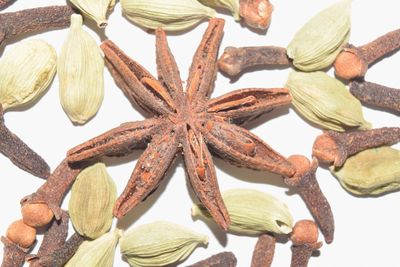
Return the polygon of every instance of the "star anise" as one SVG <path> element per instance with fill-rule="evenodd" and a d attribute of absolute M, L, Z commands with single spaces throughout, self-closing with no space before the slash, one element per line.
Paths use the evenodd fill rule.
<path fill-rule="evenodd" d="M 108 66 L 117 84 L 130 100 L 155 116 L 143 121 L 126 123 L 80 145 L 70 150 L 67 157 L 71 163 L 106 156 L 118 156 L 130 153 L 132 149 L 147 146 L 137 163 L 132 175 L 124 191 L 117 201 L 114 211 L 116 217 L 121 218 L 157 187 L 169 167 L 179 153 L 183 154 L 187 175 L 197 196 L 219 225 L 226 230 L 230 222 L 229 216 L 220 194 L 216 177 L 215 169 L 208 145 L 213 153 L 237 166 L 272 172 L 289 177 L 295 175 L 295 168 L 287 159 L 276 152 L 256 136 L 247 130 L 230 123 L 243 124 L 278 106 L 289 104 L 291 100 L 288 90 L 283 88 L 265 89 L 254 88 L 237 90 L 214 99 L 210 99 L 217 73 L 217 55 L 223 32 L 224 20 L 212 18 L 195 55 L 190 70 L 186 91 L 184 91 L 177 66 L 168 46 L 165 33 L 162 29 L 156 30 L 156 45 L 158 80 L 145 69 L 122 52 L 115 44 L 108 40 L 101 45 Z"/>

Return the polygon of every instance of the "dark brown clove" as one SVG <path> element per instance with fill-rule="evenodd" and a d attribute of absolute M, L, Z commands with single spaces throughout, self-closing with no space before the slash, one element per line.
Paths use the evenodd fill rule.
<path fill-rule="evenodd" d="M 259 29 L 266 29 L 270 26 L 271 16 L 273 9 L 273 5 L 267 0 L 240 0 L 240 5 L 239 9 L 240 17 L 242 17 L 245 23 L 251 27 Z"/>
<path fill-rule="evenodd" d="M 364 81 L 352 81 L 350 85 L 350 92 L 358 99 L 362 102 L 370 105 L 383 108 L 397 112 L 400 112 L 400 89 L 396 89 L 373 83 Z"/>
<path fill-rule="evenodd" d="M 273 260 L 275 249 L 276 240 L 272 235 L 266 234 L 262 234 L 258 239 L 252 256 L 251 267 L 267 267 L 271 266 Z"/>
<path fill-rule="evenodd" d="M 281 47 L 271 46 L 261 46 L 259 47 L 242 47 L 238 48 L 234 47 L 229 47 L 225 48 L 224 52 L 218 61 L 219 70 L 231 76 L 235 76 L 247 69 L 255 66 L 284 67 L 291 67 L 291 62 L 286 53 L 286 49 Z"/>
<path fill-rule="evenodd" d="M 6 237 L 12 242 L 23 248 L 28 248 L 32 246 L 35 242 L 36 240 L 36 229 L 30 226 L 25 224 L 22 220 L 18 220 L 14 222 L 8 227 L 6 234 Z"/>
<path fill-rule="evenodd" d="M 4 245 L 3 261 L 2 262 L 1 267 L 21 267 L 23 266 L 25 262 L 25 258 L 29 249 L 26 249 L 19 246 L 7 238 L 2 236 L 1 240 Z"/>
<path fill-rule="evenodd" d="M 389 146 L 400 142 L 400 127 L 385 127 L 369 130 L 340 133 L 333 131 L 326 131 L 321 135 L 316 138 L 313 147 L 313 155 L 321 161 L 330 164 L 332 164 L 336 167 L 341 167 L 350 156 L 367 149 L 385 145 Z"/>
<path fill-rule="evenodd" d="M 0 9 L 5 7 L 15 1 L 16 0 L 0 0 Z"/>
<path fill-rule="evenodd" d="M 63 247 L 66 241 L 68 233 L 68 229 L 69 217 L 68 212 L 62 210 L 61 219 L 58 221 L 53 219 L 52 223 L 45 233 L 42 243 L 37 254 L 35 255 L 30 255 L 25 259 L 30 263 L 30 267 L 39 267 L 41 266 L 40 262 L 41 258 L 45 257 L 50 255 L 59 249 Z"/>
<path fill-rule="evenodd" d="M 228 267 L 235 267 L 237 263 L 237 260 L 235 256 L 232 252 L 223 252 L 212 256 L 204 260 L 198 262 L 192 265 L 186 267 L 221 267 L 219 266 Z"/>
<path fill-rule="evenodd" d="M 68 27 L 70 24 L 70 17 L 74 12 L 70 6 L 64 5 L 66 6 L 52 6 L 29 9 L 19 11 L 0 14 L 0 46 L 10 38 L 24 34 L 48 30 L 58 29 Z"/>
<path fill-rule="evenodd" d="M 399 49 L 400 47 L 400 29 L 393 31 L 388 33 L 382 36 L 371 42 L 359 47 L 356 47 L 352 45 L 348 45 L 337 57 L 335 63 L 334 62 L 335 74 L 339 77 L 348 80 L 354 79 L 358 77 L 363 77 L 368 69 L 369 65 L 374 63 L 384 57 Z"/>
<path fill-rule="evenodd" d="M 296 174 L 292 177 L 286 177 L 284 180 L 287 185 L 296 187 L 319 226 L 327 244 L 333 242 L 334 232 L 334 221 L 332 212 L 329 204 L 326 198 L 321 191 L 318 183 L 316 179 L 316 171 L 318 167 L 318 161 L 314 156 L 312 164 L 306 157 L 300 155 L 296 155 L 289 157 L 289 161 L 296 167 Z"/>
<path fill-rule="evenodd" d="M 57 220 L 60 220 L 62 213 L 60 208 L 61 202 L 79 173 L 84 167 L 83 165 L 77 165 L 73 167 L 69 164 L 67 159 L 64 159 L 47 180 L 35 193 L 25 197 L 21 200 L 21 205 L 23 208 L 23 212 L 26 205 L 34 205 L 28 209 L 30 212 L 22 214 L 24 221 L 30 222 L 36 226 L 43 226 L 49 223 L 54 216 L 49 217 L 47 212 L 43 212 L 43 205 L 36 205 L 39 204 L 46 204 L 51 210 Z M 31 210 L 37 208 L 37 212 Z"/>
<path fill-rule="evenodd" d="M 318 242 L 318 228 L 316 224 L 312 221 L 308 220 L 301 220 L 296 223 L 294 227 L 290 238 L 293 244 L 291 248 L 292 250 L 292 254 L 291 267 L 307 267 L 308 263 L 313 251 L 318 250 L 322 246 L 322 242 Z"/>
<path fill-rule="evenodd" d="M 0 152 L 10 159 L 15 165 L 24 170 L 36 176 L 46 179 L 50 174 L 50 169 L 47 163 L 36 153 L 31 149 L 20 139 L 7 128 L 4 123 L 4 116 L 2 106 L 0 103 L 0 137 L 1 135 L 0 144 Z M 1 22 L 1 16 L 0 19 Z"/>

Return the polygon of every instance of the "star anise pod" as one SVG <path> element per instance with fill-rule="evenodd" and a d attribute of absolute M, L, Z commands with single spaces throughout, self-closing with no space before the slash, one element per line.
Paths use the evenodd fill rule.
<path fill-rule="evenodd" d="M 214 99 L 210 99 L 217 73 L 217 55 L 223 32 L 224 20 L 212 18 L 193 59 L 186 90 L 184 91 L 177 66 L 168 46 L 165 33 L 162 29 L 156 30 L 156 45 L 158 80 L 140 65 L 128 57 L 112 42 L 108 40 L 101 45 L 109 69 L 117 84 L 124 92 L 131 102 L 136 103 L 145 110 L 155 115 L 153 118 L 142 121 L 126 123 L 80 145 L 68 151 L 68 162 L 77 162 L 105 156 L 119 156 L 131 152 L 133 148 L 147 147 L 141 156 L 123 193 L 118 199 L 114 209 L 114 215 L 119 218 L 123 216 L 140 202 L 157 187 L 167 170 L 178 154 L 182 153 L 190 182 L 199 199 L 208 210 L 220 227 L 226 230 L 230 223 L 229 216 L 220 194 L 213 162 L 208 145 L 213 153 L 235 165 L 252 169 L 273 172 L 290 178 L 296 171 L 292 164 L 284 157 L 271 148 L 259 138 L 247 130 L 231 123 L 241 124 L 275 108 L 290 103 L 291 98 L 286 88 L 262 89 L 253 88 L 237 90 Z"/>

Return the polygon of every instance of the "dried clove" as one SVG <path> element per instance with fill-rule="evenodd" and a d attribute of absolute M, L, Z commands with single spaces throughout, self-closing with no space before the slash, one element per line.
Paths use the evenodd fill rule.
<path fill-rule="evenodd" d="M 321 161 L 330 164 L 332 164 L 336 167 L 341 167 L 345 162 L 348 157 L 367 149 L 387 145 L 392 145 L 400 142 L 400 127 L 385 127 L 369 130 L 340 133 L 333 131 L 326 131 L 315 140 L 313 147 L 313 155 Z"/>
<path fill-rule="evenodd" d="M 24 221 L 29 221 L 38 226 L 43 226 L 50 222 L 54 216 L 57 220 L 61 219 L 62 212 L 60 208 L 61 203 L 65 195 L 70 188 L 75 179 L 79 173 L 85 166 L 81 165 L 76 165 L 74 169 L 68 164 L 68 160 L 64 159 L 47 180 L 35 193 L 25 197 L 21 200 L 21 205 L 24 209 L 28 205 L 32 205 L 33 210 L 37 209 L 37 211 L 32 211 L 28 213 L 22 214 Z M 50 217 L 47 212 L 43 212 L 43 205 L 36 205 L 39 204 L 46 204 L 48 208 L 50 208 L 53 213 Z"/>
<path fill-rule="evenodd" d="M 36 240 L 36 229 L 24 223 L 23 220 L 18 220 L 14 222 L 8 227 L 6 234 L 7 239 L 8 239 L 15 244 L 23 248 L 28 248 L 32 246 L 35 242 Z"/>
<path fill-rule="evenodd" d="M 235 256 L 232 252 L 223 252 L 214 255 L 204 260 L 198 262 L 186 267 L 221 267 L 219 266 L 228 267 L 235 267 L 237 263 L 237 260 Z"/>
<path fill-rule="evenodd" d="M 258 47 L 242 47 L 238 48 L 234 47 L 229 47 L 225 48 L 224 52 L 218 61 L 218 66 L 219 70 L 231 76 L 235 76 L 247 69 L 253 67 L 257 66 L 278 67 L 282 68 L 291 66 L 291 62 L 286 53 L 286 49 L 282 47 L 270 46 L 260 46 Z"/>
<path fill-rule="evenodd" d="M 66 6 L 52 6 L 29 9 L 19 11 L 0 14 L 0 45 L 1 45 L 11 38 L 19 35 L 47 30 L 58 29 L 67 27 L 70 23 L 70 17 L 74 12 L 70 6 L 64 5 Z"/>
<path fill-rule="evenodd" d="M 14 243 L 6 237 L 2 236 L 1 240 L 4 245 L 3 261 L 2 262 L 1 267 L 21 267 L 24 265 L 26 256 L 28 251 L 28 249 L 23 248 Z"/>
<path fill-rule="evenodd" d="M 307 267 L 309 259 L 311 256 L 313 251 L 318 250 L 322 246 L 322 242 L 318 242 L 318 227 L 313 221 L 309 220 L 301 220 L 296 223 L 294 227 L 290 238 L 293 244 L 291 250 L 292 248 L 292 254 L 291 267 Z"/>
<path fill-rule="evenodd" d="M 31 149 L 20 139 L 7 128 L 4 123 L 4 118 L 2 105 L 0 103 L 0 137 L 1 135 L 0 144 L 0 152 L 10 159 L 15 165 L 24 170 L 36 176 L 43 178 L 47 178 L 50 173 L 50 169 L 46 162 L 35 152 Z"/>
<path fill-rule="evenodd" d="M 295 155 L 290 157 L 289 156 L 289 161 L 296 167 L 297 171 L 293 177 L 286 177 L 284 180 L 287 185 L 296 187 L 318 224 L 325 239 L 325 242 L 329 244 L 333 241 L 334 231 L 334 221 L 332 212 L 329 204 L 326 198 L 321 191 L 316 178 L 316 171 L 318 167 L 318 160 L 314 156 L 312 164 L 306 157 L 299 155 Z"/>
<path fill-rule="evenodd" d="M 334 64 L 335 74 L 339 77 L 347 80 L 351 80 L 359 77 L 363 77 L 368 69 L 368 67 L 382 58 L 396 51 L 400 48 L 400 29 L 397 29 L 386 34 L 378 38 L 373 41 L 362 46 L 356 47 L 352 45 L 348 45 L 337 57 Z"/>
<path fill-rule="evenodd" d="M 256 244 L 253 254 L 252 258 L 251 267 L 267 267 L 271 266 L 273 259 L 275 250 L 275 246 L 276 240 L 272 235 L 268 234 L 261 234 Z"/>
<path fill-rule="evenodd" d="M 397 112 L 400 112 L 400 89 L 396 89 L 373 83 L 364 81 L 355 81 L 350 82 L 350 92 L 358 99 L 362 102 L 370 105 L 387 109 Z"/>
<path fill-rule="evenodd" d="M 271 19 L 271 14 L 273 10 L 273 5 L 267 0 L 240 0 L 239 3 L 240 3 L 239 10 L 240 15 L 246 24 L 253 28 L 266 29 L 269 27 Z"/>
<path fill-rule="evenodd" d="M 0 0 L 0 8 L 3 8 L 10 4 L 14 1 L 16 0 Z"/>

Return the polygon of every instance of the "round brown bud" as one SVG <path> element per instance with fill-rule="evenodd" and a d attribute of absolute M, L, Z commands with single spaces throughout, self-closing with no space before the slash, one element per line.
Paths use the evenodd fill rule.
<path fill-rule="evenodd" d="M 36 236 L 36 229 L 30 226 L 26 225 L 23 221 L 24 220 L 20 220 L 13 222 L 8 228 L 6 234 L 7 238 L 14 243 L 24 248 L 28 248 L 35 242 Z"/>
<path fill-rule="evenodd" d="M 22 206 L 21 211 L 24 223 L 30 226 L 35 227 L 41 227 L 46 225 L 51 222 L 52 218 L 53 220 L 54 215 L 52 211 L 48 206 L 47 204 L 43 203 L 29 203 Z"/>
<path fill-rule="evenodd" d="M 289 162 L 293 164 L 296 169 L 296 174 L 294 175 L 298 175 L 301 176 L 310 169 L 311 164 L 308 158 L 304 156 L 300 155 L 293 155 L 288 158 Z"/>
<path fill-rule="evenodd" d="M 335 61 L 334 66 L 335 70 L 335 74 L 339 77 L 346 80 L 351 80 L 358 77 L 363 77 L 368 67 L 357 54 L 350 50 L 345 50 L 338 55 Z"/>
<path fill-rule="evenodd" d="M 325 134 L 322 135 L 318 136 L 314 143 L 313 148 L 313 156 L 317 157 L 320 161 L 327 163 L 334 163 L 339 154 L 339 149 L 336 143 L 329 135 Z"/>
<path fill-rule="evenodd" d="M 302 220 L 297 222 L 293 228 L 290 239 L 291 239 L 294 245 L 313 244 L 315 244 L 318 240 L 318 228 L 314 221 L 308 220 Z"/>

